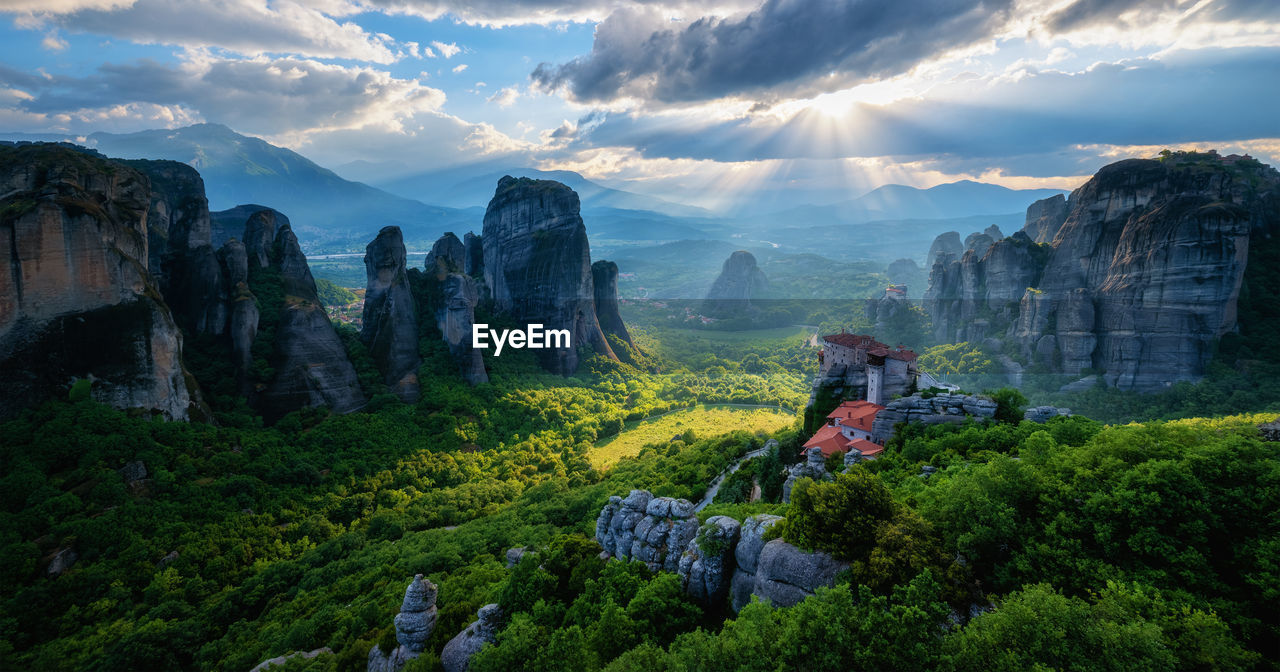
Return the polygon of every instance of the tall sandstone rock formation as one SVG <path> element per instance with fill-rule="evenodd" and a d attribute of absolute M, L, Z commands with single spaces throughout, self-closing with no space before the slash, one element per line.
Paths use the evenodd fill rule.
<path fill-rule="evenodd" d="M 300 408 L 326 406 L 336 413 L 346 413 L 362 407 L 365 401 L 355 371 L 319 297 L 305 257 L 290 226 L 286 225 L 276 231 L 270 259 L 271 267 L 278 271 L 284 294 L 275 333 L 274 353 L 270 361 L 276 375 L 257 398 L 259 409 L 270 422 Z"/>
<path fill-rule="evenodd" d="M 90 153 L 54 145 L 0 146 L 0 318 L 0 417 L 51 397 L 65 396 L 67 387 L 77 378 L 93 378 L 92 396 L 117 408 L 145 408 L 172 419 L 187 419 L 199 394 L 181 364 L 182 335 L 148 268 L 148 216 L 152 198 L 149 178 L 137 170 Z"/>
<path fill-rule="evenodd" d="M 367 278 L 361 337 L 392 392 L 407 403 L 416 403 L 419 393 L 418 369 L 421 362 L 418 352 L 418 326 L 414 303 L 406 268 L 406 252 L 400 227 L 389 226 L 383 228 L 378 235 L 366 248 L 365 262 Z"/>
<path fill-rule="evenodd" d="M 1029 229 L 996 244 L 980 259 L 968 253 L 961 259 L 942 261 L 934 266 L 925 303 L 940 340 L 976 340 L 995 336 L 1017 342 L 1026 361 L 1039 361 L 1057 372 L 1075 375 L 1090 369 L 1101 371 L 1105 384 L 1127 390 L 1153 391 L 1202 376 L 1217 339 L 1236 328 L 1237 302 L 1249 259 L 1250 239 L 1280 235 L 1280 173 L 1246 157 L 1177 153 L 1160 160 L 1129 159 L 1105 167 L 1066 200 L 1066 214 L 1048 246 L 1034 242 L 1048 237 L 1058 217 L 1055 203 L 1038 202 L 1028 212 Z"/>
<path fill-rule="evenodd" d="M 724 318 L 749 316 L 757 307 L 752 303 L 759 300 L 768 285 L 767 279 L 757 264 L 757 259 L 749 252 L 740 250 L 732 253 L 723 264 L 721 272 L 710 288 L 701 310 L 704 315 L 711 317 Z"/>
<path fill-rule="evenodd" d="M 635 347 L 619 312 L 617 287 L 618 268 L 615 262 L 604 260 L 593 262 L 591 267 L 593 280 L 595 311 L 601 330 L 606 334 L 614 336 L 630 346 Z"/>
<path fill-rule="evenodd" d="M 220 334 L 225 330 L 227 319 L 227 288 L 217 254 L 211 242 L 210 214 L 203 180 L 196 170 L 185 164 L 172 161 L 132 160 L 123 162 L 144 172 L 151 181 L 151 204 L 148 219 L 149 269 L 180 325 L 189 332 Z"/>
<path fill-rule="evenodd" d="M 500 180 L 483 220 L 483 275 L 496 312 L 507 314 L 519 322 L 542 324 L 546 329 L 569 330 L 573 348 L 537 350 L 542 364 L 547 370 L 567 375 L 575 372 L 579 364 L 578 347 L 589 345 L 597 352 L 616 359 L 604 337 L 596 317 L 589 245 L 577 195 L 572 189 L 558 182 L 506 176 Z"/>

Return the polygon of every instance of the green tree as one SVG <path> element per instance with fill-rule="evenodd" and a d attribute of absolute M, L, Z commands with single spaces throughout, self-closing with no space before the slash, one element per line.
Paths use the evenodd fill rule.
<path fill-rule="evenodd" d="M 891 494 L 876 475 L 862 468 L 855 468 L 846 473 L 838 474 L 833 482 L 817 482 L 804 478 L 792 488 L 791 503 L 783 529 L 783 536 L 787 541 L 803 548 L 828 551 L 838 558 L 849 560 L 866 558 L 875 544 L 877 526 L 893 517 L 894 507 Z"/>

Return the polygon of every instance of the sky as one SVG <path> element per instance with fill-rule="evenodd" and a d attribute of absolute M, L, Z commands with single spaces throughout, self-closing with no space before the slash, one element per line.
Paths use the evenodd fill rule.
<path fill-rule="evenodd" d="M 217 123 L 295 150 L 352 179 L 455 169 L 477 163 L 573 170 L 605 184 L 723 211 L 762 188 L 791 190 L 797 202 L 833 202 L 890 182 L 921 187 L 968 178 L 1019 188 L 1076 188 L 1103 164 L 1168 148 L 1246 152 L 1280 166 L 1280 3 L 1275 0 L 716 0 L 222 0 L 0 0 L 0 132 L 82 135 Z"/>

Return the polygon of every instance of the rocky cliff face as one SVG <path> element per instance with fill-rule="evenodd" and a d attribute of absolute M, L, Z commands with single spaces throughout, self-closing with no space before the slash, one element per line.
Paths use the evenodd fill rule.
<path fill-rule="evenodd" d="M 1068 213 L 1067 201 L 1064 195 L 1060 194 L 1034 202 L 1027 210 L 1025 224 L 1022 230 L 1036 243 L 1051 243 L 1067 217 Z"/>
<path fill-rule="evenodd" d="M 1101 370 L 1105 383 L 1122 389 L 1159 390 L 1177 381 L 1200 378 L 1217 339 L 1236 328 L 1236 304 L 1245 273 L 1251 236 L 1280 233 L 1280 174 L 1250 158 L 1177 153 L 1160 160 L 1126 160 L 1105 167 L 1067 199 L 1067 214 L 1041 261 L 1035 248 L 999 259 L 991 258 L 1003 240 L 982 260 L 935 268 L 926 305 L 943 340 L 973 340 L 980 335 L 1002 336 L 1018 343 L 1026 362 L 1038 357 L 1055 371 L 1076 376 L 1086 369 Z M 1052 202 L 1033 205 L 1029 217 L 1051 229 L 1056 218 Z M 1033 278 L 1022 291 L 1017 305 L 999 309 L 1025 278 Z"/>
<path fill-rule="evenodd" d="M 264 418 L 273 421 L 292 411 L 307 407 L 326 406 L 336 413 L 347 413 L 364 405 L 364 398 L 354 369 L 320 300 L 306 260 L 290 227 L 285 225 L 276 232 L 271 263 L 278 271 L 284 291 L 284 300 L 279 313 L 272 363 L 276 376 L 257 399 Z M 246 231 L 247 240 L 254 221 L 252 217 Z"/>
<path fill-rule="evenodd" d="M 148 177 L 125 165 L 64 147 L 34 145 L 0 149 L 0 318 L 0 417 L 53 396 L 65 396 L 67 387 L 77 378 L 93 378 L 92 396 L 118 408 L 147 408 L 173 419 L 187 419 L 196 391 L 189 382 L 181 360 L 182 335 L 149 270 L 147 215 L 152 201 Z"/>
<path fill-rule="evenodd" d="M 418 368 L 421 362 L 418 352 L 418 323 L 406 268 L 406 253 L 400 227 L 390 226 L 382 229 L 374 240 L 366 248 L 365 262 L 367 278 L 361 337 L 391 391 L 407 403 L 416 403 L 419 393 Z"/>
<path fill-rule="evenodd" d="M 579 361 L 576 348 L 589 345 L 602 354 L 616 359 L 604 338 L 596 318 L 589 247 L 577 193 L 559 182 L 507 177 L 501 179 L 485 214 L 482 235 L 484 256 L 484 278 L 497 312 L 507 314 L 520 322 L 541 324 L 547 329 L 562 329 L 570 331 L 572 348 L 537 350 L 544 368 L 557 373 L 568 374 L 576 371 Z"/>
<path fill-rule="evenodd" d="M 474 277 L 483 277 L 484 273 L 484 254 L 482 240 L 481 236 L 478 236 L 471 232 L 467 232 L 464 236 L 464 273 L 469 276 Z"/>
<path fill-rule="evenodd" d="M 248 259 L 245 245 L 237 239 L 231 239 L 217 252 L 226 288 L 228 319 L 226 333 L 230 344 L 236 378 L 236 388 L 240 395 L 251 401 L 254 390 L 248 375 L 253 363 L 252 346 L 259 328 L 260 314 L 256 299 L 248 286 Z"/>
<path fill-rule="evenodd" d="M 1034 287 L 1041 278 L 1047 249 L 1036 245 L 1021 231 L 1013 236 L 985 246 L 985 251 L 979 254 L 981 246 L 967 251 L 959 259 L 943 254 L 931 269 L 929 289 L 924 294 L 923 307 L 931 316 L 935 339 L 946 342 L 970 341 L 979 343 L 988 336 L 999 335 L 1001 327 L 1017 317 L 1021 298 L 1028 287 Z"/>
<path fill-rule="evenodd" d="M 728 516 L 711 516 L 699 530 L 696 539 L 687 546 L 680 559 L 679 570 L 685 592 L 697 601 L 707 606 L 722 604 L 729 592 L 734 571 L 735 551 L 739 541 L 741 527 L 738 521 Z"/>
<path fill-rule="evenodd" d="M 735 252 L 723 263 L 721 272 L 711 287 L 701 310 L 702 314 L 711 317 L 724 318 L 749 316 L 755 308 L 751 301 L 759 299 L 768 286 L 767 278 L 759 268 L 756 259 L 750 252 L 740 250 Z"/>
<path fill-rule="evenodd" d="M 210 215 L 203 181 L 196 170 L 185 164 L 173 161 L 134 160 L 125 163 L 144 172 L 151 181 L 151 204 L 148 219 L 149 268 L 177 321 L 187 331 L 220 334 L 225 330 L 228 317 L 226 286 L 215 250 L 211 243 Z"/>
<path fill-rule="evenodd" d="M 469 276 L 457 273 L 450 273 L 441 282 L 441 303 L 436 312 L 437 326 L 449 348 L 450 353 L 458 364 L 461 375 L 472 385 L 489 381 L 480 350 L 472 348 L 472 333 L 474 322 L 474 312 L 479 296 L 474 280 Z"/>
<path fill-rule="evenodd" d="M 593 280 L 595 308 L 597 319 L 603 332 L 615 336 L 629 345 L 634 345 L 619 312 L 617 287 L 618 267 L 614 262 L 601 260 L 593 263 L 591 268 Z"/>

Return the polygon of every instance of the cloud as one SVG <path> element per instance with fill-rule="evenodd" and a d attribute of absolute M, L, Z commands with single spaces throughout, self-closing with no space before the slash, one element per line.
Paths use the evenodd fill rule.
<path fill-rule="evenodd" d="M 412 49 L 396 50 L 396 44 L 389 36 L 369 33 L 354 22 L 339 22 L 337 18 L 358 10 L 356 5 L 340 0 L 324 3 L 306 3 L 295 0 L 225 0 L 215 3 L 199 0 L 136 0 L 122 3 L 100 2 L 60 2 L 56 0 L 46 6 L 23 8 L 24 25 L 53 25 L 69 31 L 99 34 L 146 44 L 163 44 L 194 48 L 219 48 L 251 56 L 266 54 L 291 54 L 319 58 L 339 58 L 378 63 L 392 63 Z M 19 11 L 8 4 L 1 11 Z"/>
<path fill-rule="evenodd" d="M 1059 33 L 1099 26 L 1112 26 L 1123 23 L 1132 28 L 1152 24 L 1151 16 L 1170 15 L 1180 16 L 1179 21 L 1227 21 L 1280 18 L 1280 4 L 1270 0 L 1214 0 L 1204 5 L 1176 0 L 1077 0 L 1049 14 L 1044 23 L 1049 30 Z"/>
<path fill-rule="evenodd" d="M 438 41 L 433 41 L 432 45 L 437 50 L 447 59 L 451 58 L 462 51 L 455 43 L 448 43 L 448 44 Z"/>
<path fill-rule="evenodd" d="M 47 32 L 41 42 L 41 47 L 46 50 L 56 52 L 64 51 L 69 48 L 69 44 L 59 36 L 56 30 Z"/>
<path fill-rule="evenodd" d="M 520 93 L 517 87 L 505 87 L 486 99 L 488 102 L 493 103 L 501 107 L 508 107 L 514 103 L 520 95 Z"/>
<path fill-rule="evenodd" d="M 759 4 L 759 0 L 717 0 L 710 2 L 690 0 L 401 0 L 363 0 L 362 5 L 392 14 L 407 14 L 433 21 L 447 15 L 464 24 L 498 27 L 530 24 L 549 25 L 570 22 L 599 22 L 618 9 L 639 4 L 652 8 L 674 18 L 695 18 L 705 15 L 725 15 L 749 10 Z"/>
<path fill-rule="evenodd" d="M 1077 151 L 1081 145 L 1157 145 L 1217 139 L 1227 141 L 1280 137 L 1280 121 L 1271 111 L 1280 106 L 1280 89 L 1256 85 L 1280 71 L 1280 49 L 1174 51 L 1163 56 L 1099 65 L 1077 73 L 1050 71 L 958 81 L 932 89 L 926 97 L 902 100 L 889 105 L 858 104 L 837 117 L 811 107 L 784 118 L 769 114 L 710 121 L 702 114 L 647 116 L 634 112 L 609 115 L 593 129 L 578 128 L 577 147 L 635 147 L 644 157 L 734 162 L 779 159 L 830 159 L 872 157 L 946 161 L 951 168 L 976 173 L 1009 168 L 1024 176 L 1076 175 L 1094 153 Z"/>
<path fill-rule="evenodd" d="M 565 89 L 577 101 L 601 102 L 630 97 L 663 103 L 684 103 L 736 96 L 772 99 L 838 90 L 869 79 L 896 75 L 947 50 L 968 45 L 989 36 L 1007 22 L 1011 0 L 988 0 L 979 4 L 964 0 L 926 0 L 891 5 L 853 0 L 766 0 L 762 6 L 746 15 L 725 19 L 710 17 L 687 23 L 671 23 L 659 12 L 641 9 L 620 9 L 597 26 L 591 53 L 560 65 L 540 64 L 531 76 L 545 90 Z"/>
<path fill-rule="evenodd" d="M 84 10 L 108 10 L 130 6 L 136 0 L 6 0 L 0 11 L 19 14 L 42 13 L 60 14 Z"/>
<path fill-rule="evenodd" d="M 53 117 L 60 115 L 90 115 L 128 105 L 152 105 L 189 111 L 186 115 L 226 124 L 243 132 L 265 135 L 375 126 L 393 128 L 415 114 L 438 110 L 445 100 L 445 93 L 412 80 L 398 79 L 385 72 L 366 67 L 333 65 L 295 58 L 269 59 L 265 57 L 247 60 L 209 59 L 171 65 L 145 60 L 125 65 L 106 64 L 84 77 L 60 76 L 39 77 L 0 67 L 0 85 L 23 91 L 30 97 L 15 106 L 22 112 Z"/>
<path fill-rule="evenodd" d="M 470 67 L 466 64 L 460 64 L 452 68 L 452 72 L 457 73 L 461 73 Z"/>

